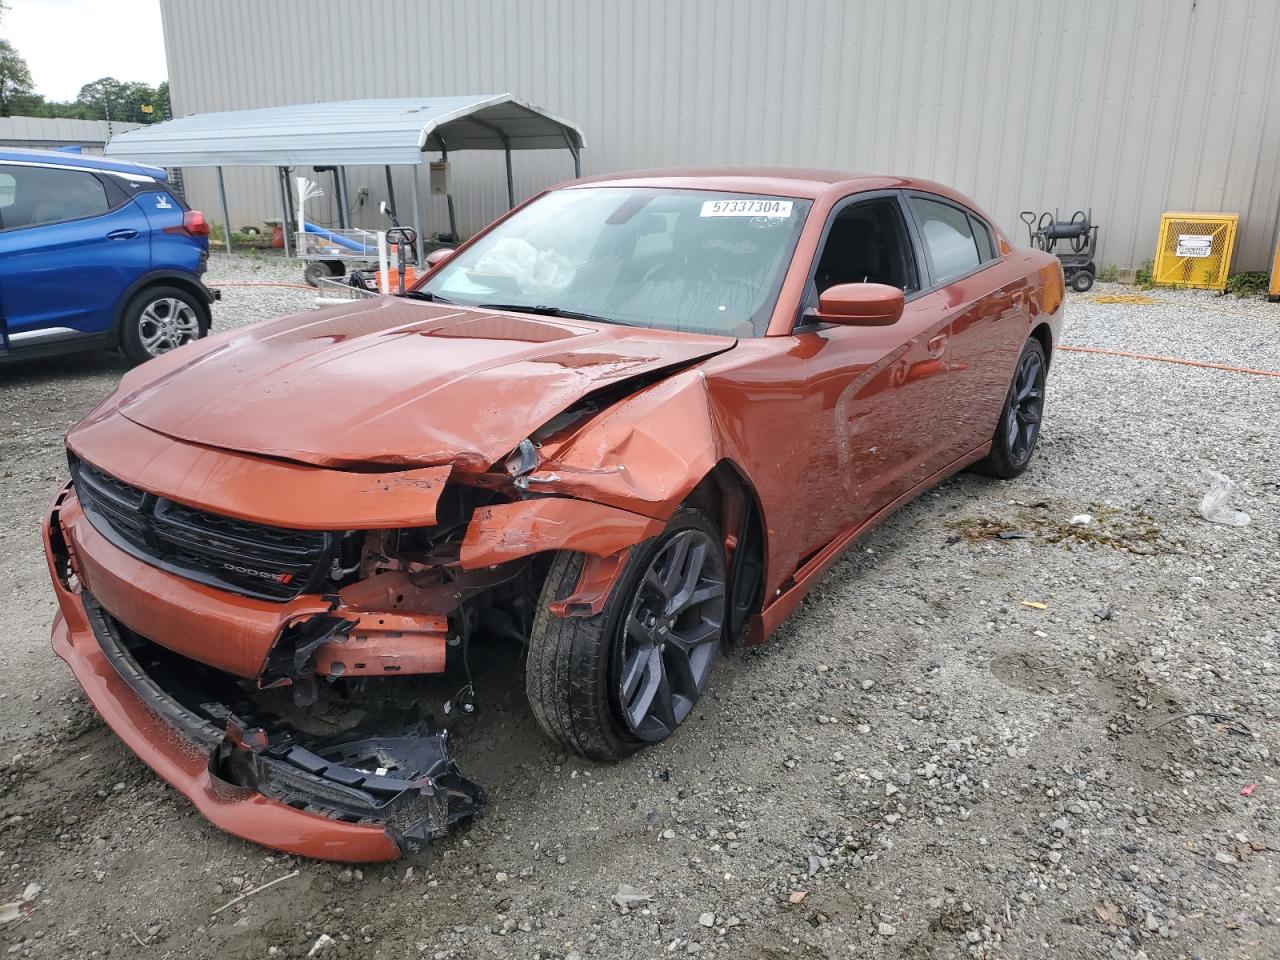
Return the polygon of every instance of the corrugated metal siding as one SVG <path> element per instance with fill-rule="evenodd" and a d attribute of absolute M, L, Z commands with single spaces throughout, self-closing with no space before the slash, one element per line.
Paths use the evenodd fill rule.
<path fill-rule="evenodd" d="M 584 173 L 687 163 L 777 163 L 920 175 L 946 182 L 975 198 L 1019 243 L 1026 239 L 1018 211 L 1091 207 L 1102 228 L 1101 262 L 1126 266 L 1152 259 L 1160 212 L 1173 209 L 1237 212 L 1242 219 L 1234 269 L 1266 269 L 1276 240 L 1280 206 L 1280 6 L 1273 0 L 906 0 L 788 0 L 432 0 L 219 0 L 161 0 L 175 114 L 356 97 L 452 95 L 504 89 L 578 123 L 585 132 Z M 502 158 L 476 152 L 454 156 L 454 190 L 463 231 L 474 230 L 506 207 Z M 277 215 L 276 183 L 264 172 L 227 170 L 235 222 Z M 573 173 L 567 153 L 516 156 L 516 187 L 520 197 Z M 216 210 L 213 173 L 192 171 L 188 190 L 197 203 Z M 371 210 L 383 194 L 380 168 L 351 168 L 349 184 L 371 186 Z M 443 200 L 426 198 L 428 224 L 441 230 L 446 222 Z M 408 172 L 396 171 L 397 200 L 407 205 Z"/>
<path fill-rule="evenodd" d="M 136 128 L 139 124 L 99 120 L 87 120 L 68 118 L 53 118 L 18 116 L 0 117 L 0 145 L 37 149 L 76 145 L 82 146 L 90 153 L 99 154 L 103 145 L 115 134 Z"/>

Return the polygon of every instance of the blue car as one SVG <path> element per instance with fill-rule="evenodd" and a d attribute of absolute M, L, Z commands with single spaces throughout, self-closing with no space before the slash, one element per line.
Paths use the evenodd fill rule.
<path fill-rule="evenodd" d="M 190 209 L 169 187 L 163 169 L 72 153 L 0 149 L 0 360 L 90 349 L 118 349 L 139 363 L 208 334 L 214 293 L 201 280 L 207 266 L 209 225 L 201 212 Z"/>

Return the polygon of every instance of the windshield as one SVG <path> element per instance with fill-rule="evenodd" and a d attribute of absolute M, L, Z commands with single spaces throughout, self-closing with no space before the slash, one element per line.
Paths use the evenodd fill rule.
<path fill-rule="evenodd" d="M 450 260 L 418 290 L 459 304 L 587 317 L 620 324 L 739 337 L 763 335 L 811 202 L 800 199 L 691 190 L 603 187 L 555 190 L 522 210 Z"/>

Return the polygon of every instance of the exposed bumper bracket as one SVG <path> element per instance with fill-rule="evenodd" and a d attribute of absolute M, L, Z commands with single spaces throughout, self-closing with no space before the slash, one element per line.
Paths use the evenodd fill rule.
<path fill-rule="evenodd" d="M 218 703 L 201 704 L 197 713 L 164 690 L 144 671 L 120 634 L 122 628 L 83 590 L 80 596 L 99 647 L 126 684 L 182 737 L 208 755 L 210 776 L 233 788 L 250 789 L 301 811 L 351 823 L 382 826 L 401 851 L 446 833 L 449 828 L 482 812 L 488 800 L 483 788 L 464 777 L 447 752 L 448 732 L 417 725 L 390 731 L 385 735 L 334 742 L 302 743 L 296 734 L 251 725 Z M 327 640 L 331 630 L 320 630 L 315 640 Z"/>

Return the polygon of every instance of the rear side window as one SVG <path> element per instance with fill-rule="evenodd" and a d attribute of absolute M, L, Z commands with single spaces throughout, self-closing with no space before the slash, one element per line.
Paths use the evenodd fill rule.
<path fill-rule="evenodd" d="M 982 261 L 968 215 L 965 211 L 952 205 L 912 195 L 910 202 L 932 261 L 936 283 L 943 283 L 977 268 Z"/>
<path fill-rule="evenodd" d="M 22 166 L 9 166 L 0 171 L 0 222 L 5 230 L 72 220 L 104 214 L 110 209 L 106 189 L 98 178 L 89 172 Z"/>
<path fill-rule="evenodd" d="M 993 240 L 990 230 L 983 221 L 971 215 L 970 221 L 977 244 L 980 258 L 985 263 L 996 258 Z"/>

